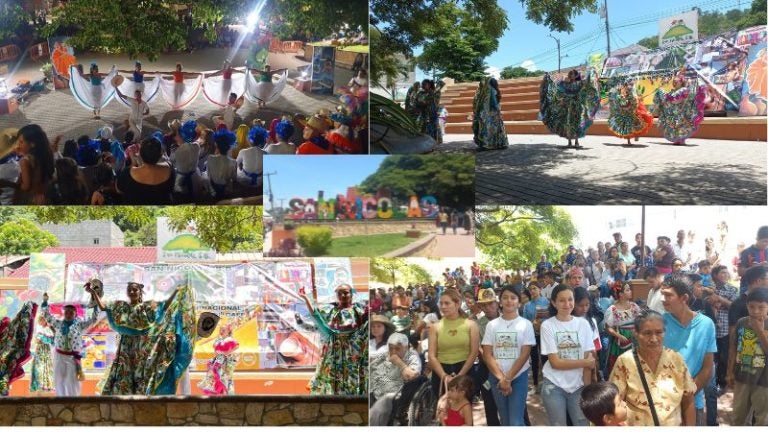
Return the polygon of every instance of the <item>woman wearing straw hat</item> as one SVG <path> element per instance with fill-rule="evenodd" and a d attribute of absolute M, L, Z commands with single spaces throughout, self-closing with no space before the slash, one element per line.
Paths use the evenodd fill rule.
<path fill-rule="evenodd" d="M 371 332 L 369 342 L 369 359 L 373 359 L 375 356 L 388 354 L 387 341 L 391 334 L 395 333 L 395 327 L 386 315 L 374 314 L 371 320 Z"/>
<path fill-rule="evenodd" d="M 311 317 L 325 340 L 321 353 L 321 359 L 317 366 L 315 375 L 310 381 L 309 386 L 311 394 L 334 395 L 367 395 L 368 345 L 365 340 L 368 336 L 368 311 L 364 306 L 352 302 L 354 289 L 349 284 L 340 284 L 335 289 L 337 301 L 328 305 L 316 306 L 316 292 L 313 288 L 313 303 L 304 293 L 300 294 L 306 305 Z"/>

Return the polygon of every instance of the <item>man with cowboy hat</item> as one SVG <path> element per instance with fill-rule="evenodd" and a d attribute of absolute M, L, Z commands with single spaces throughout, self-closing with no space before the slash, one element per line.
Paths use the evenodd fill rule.
<path fill-rule="evenodd" d="M 0 130 L 0 181 L 5 181 L 13 184 L 17 183 L 20 172 L 19 164 L 16 159 L 15 148 L 16 137 L 18 134 L 18 129 L 10 128 Z M 0 205 L 9 205 L 13 204 L 14 189 L 10 187 L 3 187 L 0 183 Z"/>
<path fill-rule="evenodd" d="M 488 426 L 500 426 L 498 411 L 495 401 L 488 382 L 489 370 L 482 360 L 475 365 L 475 372 L 480 383 L 480 391 L 484 404 L 486 420 Z M 477 303 L 484 314 L 477 321 L 480 332 L 480 340 L 483 339 L 487 325 L 491 321 L 499 317 L 499 307 L 495 291 L 490 288 L 485 288 L 478 291 Z"/>
<path fill-rule="evenodd" d="M 297 122 L 301 124 L 304 128 L 303 133 L 304 142 L 297 148 L 297 154 L 334 154 L 334 146 L 324 137 L 329 128 L 329 124 L 325 118 L 318 114 L 315 114 L 307 119 L 297 119 Z"/>
<path fill-rule="evenodd" d="M 94 303 L 91 317 L 84 320 L 77 318 L 77 310 L 74 304 L 64 304 L 64 319 L 57 319 L 50 314 L 47 294 L 45 292 L 41 306 L 43 318 L 55 332 L 54 343 L 54 384 L 57 396 L 80 396 L 81 390 L 80 381 L 85 380 L 80 361 L 82 357 L 83 345 L 82 334 L 97 321 L 97 310 Z"/>

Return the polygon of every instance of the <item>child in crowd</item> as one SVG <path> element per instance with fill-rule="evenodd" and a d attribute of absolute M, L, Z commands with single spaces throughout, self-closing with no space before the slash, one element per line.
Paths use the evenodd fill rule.
<path fill-rule="evenodd" d="M 584 387 L 581 394 L 580 407 L 584 414 L 590 422 L 597 426 L 626 426 L 627 410 L 626 403 L 620 398 L 618 387 L 614 384 L 610 382 L 597 382 Z"/>
<path fill-rule="evenodd" d="M 246 186 L 257 186 L 263 173 L 263 149 L 266 143 L 268 136 L 268 132 L 263 128 L 259 126 L 253 126 L 249 133 L 248 138 L 251 143 L 251 147 L 240 151 L 237 157 L 238 175 L 238 182 Z"/>
<path fill-rule="evenodd" d="M 736 349 L 730 351 L 728 366 L 727 380 L 728 386 L 734 388 L 732 425 L 737 426 L 751 426 L 752 421 L 746 417 L 753 407 L 756 426 L 768 426 L 768 370 L 766 370 L 766 353 L 768 349 L 768 295 L 768 289 L 761 288 L 747 294 L 747 308 L 750 316 L 739 319 L 734 329 L 735 345 Z"/>
<path fill-rule="evenodd" d="M 236 142 L 236 135 L 226 130 L 222 130 L 216 132 L 213 136 L 216 146 L 216 153 L 207 159 L 207 174 L 210 185 L 216 200 L 224 199 L 228 190 L 231 190 L 233 182 L 235 181 L 237 172 L 236 161 L 228 157 L 227 155 Z"/>
<path fill-rule="evenodd" d="M 265 149 L 265 153 L 270 154 L 296 154 L 296 146 L 291 142 L 289 142 L 295 131 L 293 124 L 288 120 L 283 120 L 275 124 L 273 130 L 277 143 L 275 144 L 269 144 Z"/>
<path fill-rule="evenodd" d="M 466 375 L 460 375 L 452 378 L 447 385 L 447 391 L 440 399 L 438 403 L 437 416 L 442 426 L 473 426 L 472 408 L 470 400 L 472 393 L 472 379 Z"/>
<path fill-rule="evenodd" d="M 713 288 L 714 286 L 711 275 L 711 267 L 712 269 L 711 263 L 707 260 L 701 260 L 698 264 L 698 275 L 701 277 L 703 286 L 709 288 Z"/>
<path fill-rule="evenodd" d="M 96 166 L 95 179 L 97 189 L 91 194 L 90 201 L 90 205 L 115 205 L 121 203 L 120 195 L 115 190 L 115 176 L 112 167 L 104 162 Z"/>

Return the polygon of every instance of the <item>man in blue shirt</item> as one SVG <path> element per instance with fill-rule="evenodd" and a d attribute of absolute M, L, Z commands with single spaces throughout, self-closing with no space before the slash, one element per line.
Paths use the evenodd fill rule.
<path fill-rule="evenodd" d="M 710 318 L 689 308 L 688 303 L 692 295 L 690 282 L 687 277 L 673 277 L 663 283 L 662 290 L 663 304 L 666 311 L 663 315 L 665 323 L 665 329 L 664 346 L 678 352 L 683 358 L 697 386 L 697 391 L 695 396 L 696 418 L 697 427 L 706 425 L 706 420 L 704 414 L 704 395 L 702 390 L 707 386 L 714 372 L 714 355 L 717 351 L 717 345 L 715 335 L 715 324 Z"/>
<path fill-rule="evenodd" d="M 541 259 L 539 263 L 538 262 L 536 268 L 537 276 L 540 278 L 548 271 L 552 269 L 552 264 L 546 260 L 548 259 L 547 258 L 545 254 L 541 254 Z"/>

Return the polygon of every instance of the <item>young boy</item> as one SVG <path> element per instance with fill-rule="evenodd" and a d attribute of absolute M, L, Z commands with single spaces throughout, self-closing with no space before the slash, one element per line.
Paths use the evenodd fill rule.
<path fill-rule="evenodd" d="M 711 263 L 707 260 L 703 260 L 698 263 L 698 274 L 701 278 L 703 287 L 712 288 L 714 284 L 713 285 L 711 274 Z"/>
<path fill-rule="evenodd" d="M 618 387 L 610 382 L 604 381 L 590 384 L 583 388 L 581 395 L 580 407 L 585 416 L 596 426 L 626 426 L 627 410 L 626 403 L 620 399 Z"/>
<path fill-rule="evenodd" d="M 750 409 L 754 407 L 755 425 L 762 426 L 768 426 L 768 373 L 765 362 L 768 349 L 768 306 L 768 289 L 761 288 L 750 292 L 747 296 L 747 305 L 749 316 L 739 319 L 735 327 L 736 349 L 731 351 L 729 356 L 727 381 L 729 387 L 734 387 L 733 408 L 733 425 L 737 426 L 752 425 L 751 419 L 746 419 Z"/>

